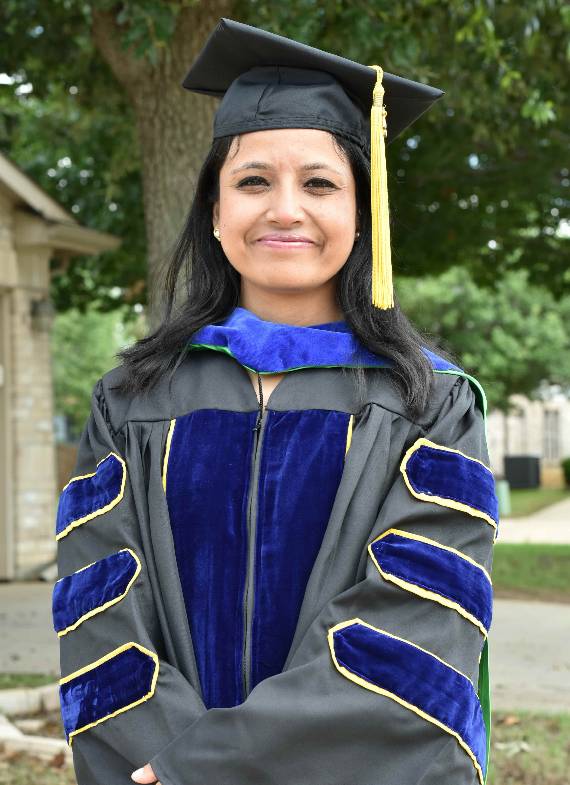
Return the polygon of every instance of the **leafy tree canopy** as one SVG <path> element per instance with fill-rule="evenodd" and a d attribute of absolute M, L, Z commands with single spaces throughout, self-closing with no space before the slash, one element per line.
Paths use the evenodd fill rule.
<path fill-rule="evenodd" d="M 509 411 L 509 396 L 516 393 L 535 398 L 542 383 L 546 381 L 570 391 L 570 295 L 557 302 L 547 288 L 530 285 L 528 270 L 516 270 L 505 273 L 493 289 L 478 286 L 465 267 L 454 267 L 439 276 L 427 276 L 419 281 L 405 280 L 399 282 L 398 295 L 403 308 L 421 330 L 439 340 L 440 344 L 457 358 L 457 364 L 480 381 L 485 390 L 490 408 L 497 408 L 505 412 Z"/>
<path fill-rule="evenodd" d="M 112 73 L 101 53 L 101 39 L 94 33 L 103 14 L 115 26 L 127 69 L 137 59 L 146 63 L 150 76 L 164 60 L 183 16 L 192 15 L 207 33 L 203 17 L 229 16 L 369 64 L 380 63 L 385 70 L 440 87 L 447 95 L 390 146 L 388 152 L 395 269 L 400 276 L 435 274 L 456 265 L 467 266 L 478 283 L 490 285 L 511 270 L 527 269 L 529 281 L 547 286 L 557 298 L 570 290 L 570 276 L 567 263 L 569 174 L 567 160 L 570 128 L 567 91 L 570 9 L 562 0 L 531 0 L 522 4 L 497 0 L 404 0 L 400 2 L 337 0 L 292 0 L 286 4 L 251 0 L 200 2 L 81 0 L 4 0 L 0 9 L 0 73 L 6 74 L 0 87 L 0 147 L 8 155 L 85 224 L 123 237 L 122 248 L 94 259 L 77 257 L 54 282 L 54 298 L 59 309 L 96 302 L 101 309 L 113 309 L 120 301 L 144 303 L 147 266 L 143 206 L 150 196 L 142 190 L 141 163 L 146 153 L 134 129 L 132 97 L 127 96 L 121 74 Z M 188 137 L 205 152 L 210 138 L 189 133 Z M 180 87 L 180 102 L 189 97 Z M 145 189 L 153 189 L 152 180 L 146 179 Z"/>

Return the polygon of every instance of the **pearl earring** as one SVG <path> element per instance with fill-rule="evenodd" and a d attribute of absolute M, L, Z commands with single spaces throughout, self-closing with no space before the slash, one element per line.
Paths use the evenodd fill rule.
<path fill-rule="evenodd" d="M 220 232 L 218 227 L 215 227 L 213 231 L 213 233 L 217 240 L 220 240 Z"/>

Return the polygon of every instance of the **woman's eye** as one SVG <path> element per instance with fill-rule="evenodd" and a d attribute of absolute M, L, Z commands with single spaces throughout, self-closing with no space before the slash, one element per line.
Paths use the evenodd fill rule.
<path fill-rule="evenodd" d="M 324 188 L 336 188 L 336 186 L 331 182 L 325 179 L 321 178 L 313 178 L 307 182 L 307 186 L 311 183 L 316 183 L 317 187 Z"/>
<path fill-rule="evenodd" d="M 323 178 L 312 178 L 304 184 L 310 187 L 325 188 L 336 188 L 336 186 L 331 182 Z M 250 185 L 266 185 L 267 183 L 266 179 L 260 176 L 251 176 L 244 179 L 238 183 L 238 187 Z"/>
<path fill-rule="evenodd" d="M 267 181 L 263 178 L 259 176 L 251 176 L 239 182 L 238 187 L 246 185 L 250 185 L 267 184 Z"/>

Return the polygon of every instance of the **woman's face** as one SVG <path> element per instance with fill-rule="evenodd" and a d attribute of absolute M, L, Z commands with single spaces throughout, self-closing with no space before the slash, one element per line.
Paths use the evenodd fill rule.
<path fill-rule="evenodd" d="M 354 244 L 357 227 L 355 183 L 350 164 L 335 146 L 331 133 L 316 129 L 272 129 L 248 133 L 234 139 L 219 177 L 220 193 L 213 210 L 213 225 L 219 228 L 221 244 L 228 260 L 241 276 L 243 297 L 250 303 L 256 296 L 267 299 L 269 295 L 308 295 L 311 299 L 334 300 L 335 276 L 344 264 Z"/>

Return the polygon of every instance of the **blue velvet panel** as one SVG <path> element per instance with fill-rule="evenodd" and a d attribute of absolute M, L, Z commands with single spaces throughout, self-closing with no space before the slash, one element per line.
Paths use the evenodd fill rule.
<path fill-rule="evenodd" d="M 464 676 L 428 652 L 408 642 L 366 625 L 358 620 L 333 632 L 333 649 L 338 664 L 365 681 L 410 704 L 445 726 L 458 735 L 472 752 L 484 774 L 486 764 L 486 732 L 480 704 L 472 683 Z"/>
<path fill-rule="evenodd" d="M 100 611 L 117 601 L 125 594 L 133 578 L 140 569 L 140 563 L 129 550 L 125 549 L 110 555 L 70 575 L 63 577 L 55 583 L 52 595 L 52 611 L 54 630 L 59 632 L 75 626 L 84 617 L 93 616 L 95 611 Z"/>
<path fill-rule="evenodd" d="M 231 707 L 242 702 L 243 600 L 247 561 L 247 507 L 254 436 L 253 430 L 258 411 L 238 412 L 215 409 L 201 409 L 177 419 L 173 431 L 167 467 L 166 494 L 178 568 L 202 689 L 202 696 L 206 707 Z"/>
<path fill-rule="evenodd" d="M 348 426 L 350 414 L 338 411 L 310 409 L 294 411 L 268 411 L 261 457 L 258 494 L 254 613 L 252 627 L 252 687 L 265 678 L 281 671 L 290 648 L 309 575 L 320 547 L 343 470 Z"/>
<path fill-rule="evenodd" d="M 209 324 L 194 333 L 187 345 L 192 349 L 207 348 L 226 352 L 238 360 L 242 365 L 261 372 L 272 373 L 307 367 L 333 367 L 361 365 L 367 367 L 389 367 L 393 365 L 393 360 L 372 352 L 355 336 L 347 322 L 341 320 L 317 325 L 295 325 L 266 321 L 244 307 L 237 306 L 226 319 L 219 324 Z M 422 350 L 435 370 L 461 370 L 424 347 Z"/>
<path fill-rule="evenodd" d="M 437 371 L 463 371 L 460 367 L 455 365 L 446 359 L 441 357 L 437 354 L 423 346 L 422 351 L 430 361 L 434 370 Z"/>
<path fill-rule="evenodd" d="M 389 576 L 394 576 L 405 582 L 434 593 L 459 606 L 478 621 L 486 632 L 490 627 L 492 615 L 492 585 L 486 572 L 467 559 L 445 548 L 416 539 L 394 533 L 389 533 L 372 542 L 370 547 L 381 571 Z"/>
<path fill-rule="evenodd" d="M 405 470 L 409 481 L 416 492 L 455 501 L 475 509 L 490 517 L 494 522 L 498 524 L 498 502 L 495 492 L 494 478 L 491 470 L 478 461 L 456 452 L 422 444 L 408 458 Z"/>
<path fill-rule="evenodd" d="M 56 539 L 61 538 L 75 527 L 88 520 L 104 513 L 122 499 L 126 472 L 123 461 L 115 453 L 111 453 L 100 462 L 94 474 L 84 477 L 70 480 L 60 494 L 56 522 Z"/>
<path fill-rule="evenodd" d="M 62 721 L 67 741 L 71 744 L 70 735 L 82 731 L 114 714 L 125 710 L 151 696 L 154 691 L 158 667 L 158 660 L 145 650 L 134 645 L 97 661 L 84 672 L 66 680 L 60 680 L 60 700 Z"/>

